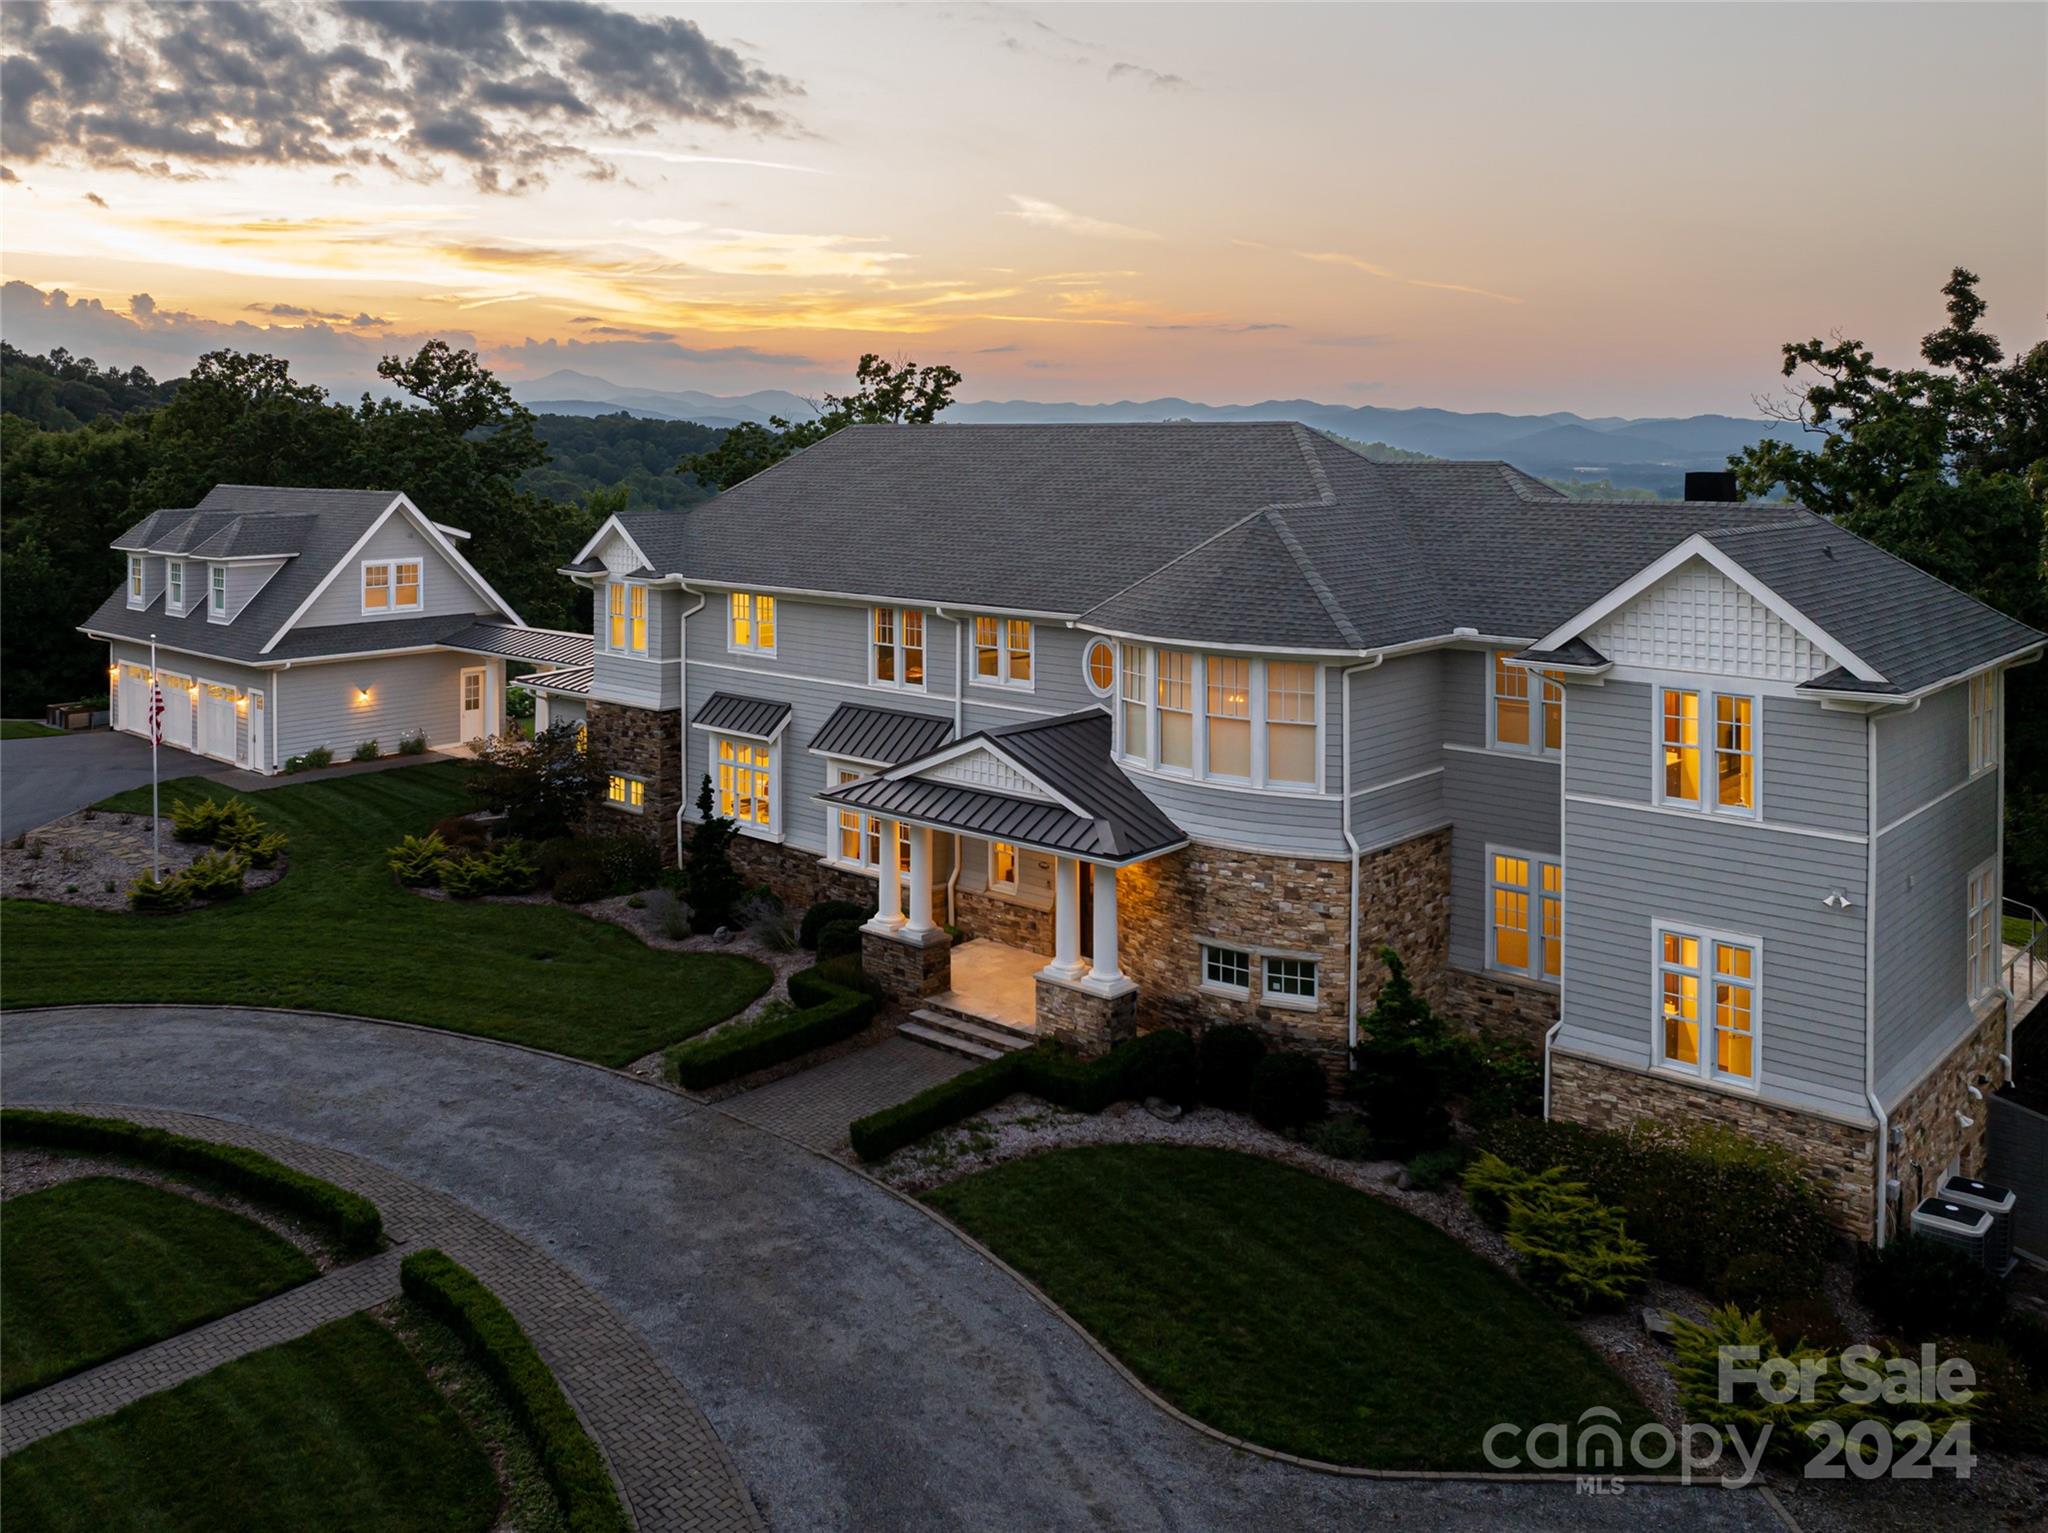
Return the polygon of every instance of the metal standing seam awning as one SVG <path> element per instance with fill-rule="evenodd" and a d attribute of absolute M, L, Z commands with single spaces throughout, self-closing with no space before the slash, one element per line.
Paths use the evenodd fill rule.
<path fill-rule="evenodd" d="M 839 704 L 813 737 L 807 750 L 813 754 L 875 767 L 887 767 L 926 756 L 951 742 L 953 731 L 950 721 L 938 716 L 852 703 Z"/>
<path fill-rule="evenodd" d="M 720 691 L 710 695 L 691 720 L 691 728 L 771 744 L 787 727 L 793 715 L 792 706 L 786 702 L 754 698 Z"/>
<path fill-rule="evenodd" d="M 820 801 L 915 825 L 1007 842 L 1024 848 L 1114 866 L 1138 863 L 1182 847 L 1190 839 L 1110 760 L 1110 719 L 1098 709 L 981 732 L 884 772 L 825 790 L 816 796 Z M 1049 792 L 1048 799 L 1026 798 L 965 783 L 917 775 L 939 755 L 950 757 L 976 741 Z"/>
<path fill-rule="evenodd" d="M 437 641 L 445 647 L 532 663 L 562 667 L 589 666 L 594 659 L 594 637 L 588 633 L 532 628 L 492 622 L 478 622 L 452 631 Z"/>
<path fill-rule="evenodd" d="M 590 666 L 577 667 L 535 672 L 511 679 L 507 685 L 511 689 L 581 697 L 587 697 L 593 682 L 594 668 Z"/>

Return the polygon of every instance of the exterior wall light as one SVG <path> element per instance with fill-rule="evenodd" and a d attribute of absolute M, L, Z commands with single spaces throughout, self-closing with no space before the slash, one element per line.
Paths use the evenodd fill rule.
<path fill-rule="evenodd" d="M 357 690 L 357 701 L 359 705 L 366 705 L 370 702 L 371 696 L 371 692 L 369 688 L 360 686 Z"/>

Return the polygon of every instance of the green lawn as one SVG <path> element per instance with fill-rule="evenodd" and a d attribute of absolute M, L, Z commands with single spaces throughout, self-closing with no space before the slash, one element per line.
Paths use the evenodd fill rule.
<path fill-rule="evenodd" d="M 1261 1445 L 1333 1462 L 1379 1468 L 1483 1469 L 1482 1436 L 1495 1423 L 1573 1422 L 1587 1408 L 1605 1404 L 1621 1414 L 1624 1433 L 1651 1419 L 1630 1390 L 1559 1317 L 1506 1275 L 1422 1221 L 1350 1187 L 1273 1162 L 1228 1151 L 1167 1146 L 1104 1146 L 1060 1151 L 1009 1163 L 934 1190 L 928 1200 L 1026 1274 L 1159 1392 L 1198 1420 Z"/>
<path fill-rule="evenodd" d="M 237 1530 L 346 1529 L 353 1533 L 478 1533 L 493 1526 L 501 1499 L 493 1468 L 480 1445 L 395 1336 L 371 1318 L 360 1315 L 333 1323 L 291 1342 L 232 1362 L 185 1384 L 20 1449 L 0 1462 L 0 1492 L 10 1533 L 233 1533 Z"/>
<path fill-rule="evenodd" d="M 2008 945 L 2024 947 L 2030 939 L 2033 929 L 2029 921 L 2023 918 L 2007 915 L 2002 919 L 2002 942 Z"/>
<path fill-rule="evenodd" d="M 34 721 L 15 719 L 0 719 L 0 740 L 26 739 L 60 735 L 65 732 Z"/>
<path fill-rule="evenodd" d="M 315 1264 L 289 1242 L 241 1215 L 128 1178 L 94 1176 L 9 1200 L 0 1227 L 0 1398 L 7 1398 L 237 1310 L 316 1276 Z"/>
<path fill-rule="evenodd" d="M 291 837 L 289 874 L 278 883 L 240 899 L 166 918 L 97 912 L 39 902 L 9 901 L 4 908 L 7 960 L 0 972 L 0 1007 L 99 1001 L 181 1002 L 309 1008 L 410 1021 L 527 1044 L 617 1066 L 701 1031 L 753 1001 L 772 981 L 765 966 L 727 954 L 661 953 L 621 929 L 561 907 L 432 901 L 396 886 L 385 865 L 384 851 L 405 833 L 423 833 L 436 819 L 467 809 L 461 765 L 440 763 L 293 785 L 248 795 L 258 814 Z M 228 795 L 220 785 L 189 777 L 163 784 L 162 800 Z M 105 809 L 147 813 L 147 788 L 108 800 Z"/>

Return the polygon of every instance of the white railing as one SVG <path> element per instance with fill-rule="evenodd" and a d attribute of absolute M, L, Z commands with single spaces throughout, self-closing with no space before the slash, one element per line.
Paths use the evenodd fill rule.
<path fill-rule="evenodd" d="M 2048 975 L 2048 921 L 2038 909 L 2022 901 L 2007 897 L 2002 902 L 2001 946 L 2013 950 L 2004 965 L 2005 987 L 2016 998 L 2029 997 Z M 2024 923 L 2026 932 L 2025 942 L 2016 943 L 2004 941 L 2006 925 L 2013 922 Z"/>

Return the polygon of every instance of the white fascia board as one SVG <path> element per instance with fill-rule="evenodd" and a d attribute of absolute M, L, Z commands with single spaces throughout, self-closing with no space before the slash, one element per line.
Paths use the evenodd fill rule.
<path fill-rule="evenodd" d="M 1873 708 L 1887 708 L 1916 701 L 1957 684 L 1984 671 L 2032 663 L 2040 660 L 2048 642 L 2038 641 L 2027 646 L 1952 674 L 1908 692 L 1888 693 L 1825 689 L 1805 685 L 1795 689 L 1795 695 L 1825 700 L 1824 706 L 1835 707 L 1863 704 Z"/>
<path fill-rule="evenodd" d="M 570 564 L 577 564 L 588 558 L 608 536 L 615 533 L 623 540 L 639 561 L 642 568 L 652 570 L 654 565 L 614 514 L 608 518 L 571 560 Z"/>
<path fill-rule="evenodd" d="M 1884 677 L 1702 534 L 1694 534 L 1594 603 L 1536 641 L 1530 648 L 1554 649 L 1616 611 L 1693 558 L 1703 560 L 1769 609 L 1860 680 L 1883 681 Z"/>
<path fill-rule="evenodd" d="M 518 614 L 461 553 L 435 523 L 430 520 L 401 492 L 396 501 L 412 517 L 429 540 L 452 566 L 483 596 L 515 626 L 526 626 Z"/>
<path fill-rule="evenodd" d="M 1030 783 L 1050 800 L 1077 817 L 1092 820 L 1099 817 L 1052 786 L 985 734 L 974 734 L 945 746 L 929 755 L 875 774 L 884 780 L 893 781 L 920 776 L 930 769 L 966 755 L 987 751 Z M 976 788 L 974 784 L 961 783 L 954 786 Z M 978 791 L 993 792 L 985 788 Z"/>

